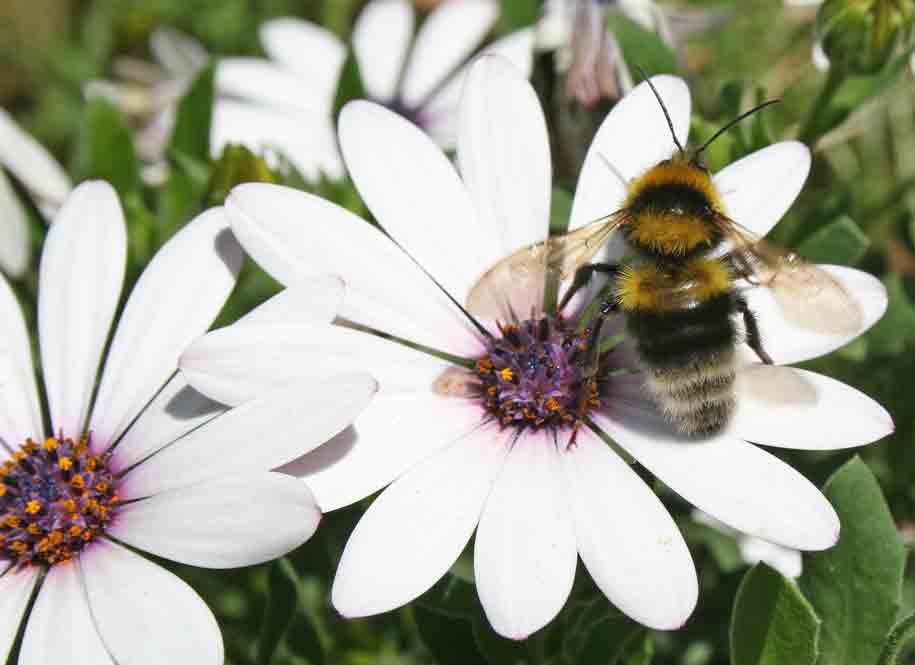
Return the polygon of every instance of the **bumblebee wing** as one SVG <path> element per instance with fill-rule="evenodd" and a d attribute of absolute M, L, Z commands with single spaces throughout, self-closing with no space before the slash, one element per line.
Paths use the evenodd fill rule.
<path fill-rule="evenodd" d="M 612 232 L 625 222 L 627 216 L 621 211 L 595 221 L 570 233 L 559 235 L 521 249 L 501 260 L 483 274 L 472 287 L 467 297 L 466 306 L 470 313 L 484 318 L 504 320 L 517 314 L 527 315 L 531 309 L 539 312 L 542 308 L 546 284 L 551 281 L 559 283 L 573 276 L 576 270 L 591 261 L 607 240 Z"/>
<path fill-rule="evenodd" d="M 841 283 L 826 271 L 805 261 L 795 254 L 768 243 L 731 220 L 727 220 L 727 225 L 723 230 L 734 247 L 727 256 L 735 271 L 735 277 L 744 279 L 752 286 L 765 287 L 770 291 L 786 320 L 795 326 L 815 332 L 831 334 L 852 334 L 862 329 L 864 314 L 861 307 Z"/>

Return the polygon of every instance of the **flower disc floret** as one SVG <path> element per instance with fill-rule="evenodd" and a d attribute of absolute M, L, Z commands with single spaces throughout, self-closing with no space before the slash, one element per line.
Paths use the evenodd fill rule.
<path fill-rule="evenodd" d="M 29 438 L 0 469 L 0 556 L 18 567 L 34 564 L 54 564 L 71 559 L 102 532 L 113 516 L 119 500 L 116 480 L 108 467 L 108 456 L 92 454 L 87 436 L 79 439 L 51 437 L 39 444 Z"/>
<path fill-rule="evenodd" d="M 584 418 L 590 410 L 600 406 L 601 362 L 596 371 L 587 369 L 585 360 L 589 353 L 587 335 L 561 318 L 552 319 L 544 317 L 513 324 L 499 325 L 501 336 L 489 341 L 486 354 L 476 360 L 475 373 L 479 381 L 479 395 L 486 412 L 503 426 L 537 431 L 543 428 L 560 429 L 573 426 Z"/>

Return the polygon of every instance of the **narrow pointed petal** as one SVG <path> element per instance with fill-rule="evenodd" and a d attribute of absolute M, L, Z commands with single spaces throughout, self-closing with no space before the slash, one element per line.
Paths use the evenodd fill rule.
<path fill-rule="evenodd" d="M 16 571 L 7 570 L 0 579 L 0 660 L 6 662 L 11 649 L 30 598 L 39 576 L 40 570 L 37 566 L 31 566 L 22 570 Z"/>
<path fill-rule="evenodd" d="M 14 448 L 30 437 L 38 441 L 43 437 L 44 429 L 38 397 L 30 339 L 19 303 L 6 280 L 0 277 L 0 372 L 3 378 L 0 382 L 0 435 L 7 446 Z"/>
<path fill-rule="evenodd" d="M 649 168 L 674 154 L 676 147 L 662 109 L 647 83 L 643 82 L 637 86 L 613 108 L 601 125 L 589 149 L 580 173 L 570 218 L 569 229 L 573 230 L 615 212 L 624 200 L 628 183 Z M 650 78 L 670 115 L 677 138 L 684 147 L 688 132 L 691 105 L 689 91 L 684 80 L 672 76 L 662 75 Z"/>
<path fill-rule="evenodd" d="M 660 500 L 627 464 L 593 433 L 582 430 L 576 446 L 561 454 L 569 503 L 574 522 L 579 554 L 596 584 L 619 609 L 636 621 L 654 629 L 667 630 L 679 628 L 691 614 L 697 602 L 698 584 L 692 558 L 676 525 Z"/>
<path fill-rule="evenodd" d="M 192 76 L 200 69 L 206 65 L 209 55 L 201 43 L 188 34 L 167 26 L 163 26 L 155 29 L 150 37 L 150 49 L 157 63 L 167 70 L 173 77 L 180 77 Z"/>
<path fill-rule="evenodd" d="M 311 489 L 323 511 L 328 512 L 356 502 L 380 490 L 420 461 L 429 457 L 481 423 L 480 406 L 464 400 L 441 396 L 427 390 L 403 392 L 381 391 L 352 425 L 326 444 L 279 469 L 304 480 Z"/>
<path fill-rule="evenodd" d="M 305 178 L 317 179 L 323 171 L 330 179 L 340 179 L 343 174 L 343 166 L 337 148 L 333 127 L 329 114 L 323 112 L 287 109 L 273 109 L 249 103 L 220 98 L 214 105 L 211 129 L 211 145 L 214 158 L 228 143 L 241 143 L 256 152 L 277 153 L 284 155 Z"/>
<path fill-rule="evenodd" d="M 317 385 L 313 382 L 288 386 L 229 411 L 153 456 L 127 474 L 121 493 L 125 500 L 150 496 L 166 490 L 181 487 L 228 474 L 256 471 L 266 471 L 280 466 L 324 443 L 349 425 L 363 409 L 377 390 L 377 383 L 366 374 L 330 378 Z"/>
<path fill-rule="evenodd" d="M 516 441 L 487 501 L 478 527 L 474 549 L 474 576 L 481 603 L 489 621 L 498 633 L 512 639 L 524 639 L 551 621 L 565 604 L 573 584 L 577 560 L 575 538 L 567 499 L 561 480 L 559 455 L 552 437 L 545 435 L 525 435 Z"/>
<path fill-rule="evenodd" d="M 7 111 L 0 109 L 0 167 L 7 169 L 36 199 L 40 207 L 46 206 L 50 209 L 56 210 L 64 201 L 71 189 L 71 182 L 63 168 L 40 143 L 22 129 Z"/>
<path fill-rule="evenodd" d="M 498 240 L 500 256 L 506 256 L 516 250 L 544 239 L 548 235 L 551 185 L 551 168 L 549 140 L 545 121 L 538 97 L 524 75 L 503 59 L 495 56 L 486 56 L 475 61 L 467 79 L 461 104 L 458 155 L 460 171 L 482 224 L 491 229 Z"/>
<path fill-rule="evenodd" d="M 115 662 L 136 665 L 160 665 L 164 663 L 193 663 L 197 665 L 222 665 L 224 657 L 221 633 L 212 612 L 191 587 L 174 574 L 118 545 L 102 539 L 80 558 L 80 567 L 85 585 L 85 591 L 96 626 Z"/>
<path fill-rule="evenodd" d="M 220 311 L 234 286 L 242 263 L 242 251 L 229 230 L 227 220 L 221 208 L 213 208 L 193 220 L 160 249 L 140 276 L 123 311 L 107 357 L 105 369 L 90 422 L 94 449 L 103 451 L 122 434 L 149 401 L 177 369 L 178 358 L 191 342 L 206 331 Z"/>
<path fill-rule="evenodd" d="M 385 102 L 393 100 L 397 94 L 397 86 L 402 73 L 408 51 L 413 39 L 414 27 L 414 12 L 410 3 L 405 0 L 374 0 L 366 5 L 358 17 L 353 27 L 352 42 L 364 86 L 370 98 Z"/>
<path fill-rule="evenodd" d="M 445 0 L 424 21 L 416 37 L 416 41 L 404 77 L 402 96 L 408 106 L 417 107 L 457 69 L 460 64 L 471 55 L 494 25 L 499 15 L 499 4 L 493 0 Z"/>
<path fill-rule="evenodd" d="M 52 426 L 55 433 L 62 431 L 67 436 L 79 436 L 85 423 L 102 353 L 121 291 L 126 262 L 126 232 L 122 210 L 116 194 L 108 183 L 93 180 L 77 187 L 57 216 L 46 238 L 40 266 L 38 316 L 40 349 Z"/>
<path fill-rule="evenodd" d="M 178 372 L 156 395 L 115 446 L 110 463 L 111 470 L 120 473 L 224 412 L 228 407 L 212 400 L 192 388 L 182 374 Z"/>
<path fill-rule="evenodd" d="M 364 201 L 386 231 L 458 301 L 463 302 L 470 287 L 500 256 L 496 233 L 479 220 L 470 197 L 452 165 L 438 146 L 418 128 L 402 117 L 378 105 L 357 100 L 346 105 L 340 115 L 339 130 L 341 149 L 349 172 Z"/>
<path fill-rule="evenodd" d="M 26 212 L 11 186 L 4 172 L 0 168 L 0 270 L 16 278 L 20 277 L 25 271 L 29 265 L 30 243 L 29 225 Z"/>
<path fill-rule="evenodd" d="M 429 388 L 450 363 L 376 335 L 328 324 L 272 325 L 245 324 L 226 327 L 198 339 L 182 356 L 181 367 L 186 378 L 197 390 L 223 403 L 234 405 L 241 404 L 269 391 L 305 379 L 318 384 L 328 378 L 360 371 L 367 372 L 387 390 Z"/>
<path fill-rule="evenodd" d="M 277 280 L 289 287 L 322 273 L 339 274 L 346 284 L 347 294 L 338 313 L 342 317 L 414 342 L 461 355 L 472 336 L 468 325 L 454 306 L 434 283 L 389 238 L 355 215 L 320 198 L 290 188 L 261 184 L 246 184 L 235 188 L 225 204 L 236 236 L 251 257 Z"/>
<path fill-rule="evenodd" d="M 756 317 L 764 348 L 776 364 L 791 364 L 822 356 L 844 346 L 873 326 L 883 315 L 887 308 L 888 298 L 885 286 L 876 278 L 868 273 L 843 266 L 827 265 L 817 265 L 837 281 L 850 296 L 860 310 L 860 325 L 853 330 L 841 332 L 824 332 L 802 328 L 787 318 L 770 289 L 763 287 L 749 288 L 744 291 L 749 307 Z M 742 346 L 741 355 L 746 363 L 759 364 L 759 359 L 748 347 Z"/>
<path fill-rule="evenodd" d="M 298 75 L 304 85 L 308 85 L 324 108 L 330 109 L 335 95 L 340 73 L 346 57 L 346 49 L 340 40 L 331 32 L 313 23 L 292 17 L 283 17 L 267 21 L 259 27 L 259 36 L 264 49 L 270 58 Z"/>
<path fill-rule="evenodd" d="M 805 145 L 797 141 L 782 141 L 757 151 L 727 166 L 715 175 L 713 181 L 722 197 L 726 214 L 743 227 L 760 236 L 765 236 L 788 210 L 800 192 L 809 172 L 811 161 L 810 151 Z"/>
<path fill-rule="evenodd" d="M 412 469 L 402 476 L 377 498 L 356 526 L 344 550 L 332 587 L 332 604 L 346 618 L 355 618 L 392 610 L 411 601 L 431 587 L 452 565 L 470 539 L 491 488 L 508 450 L 507 442 L 499 440 L 499 435 L 484 427 L 476 430 Z"/>
<path fill-rule="evenodd" d="M 79 565 L 55 565 L 48 571 L 28 620 L 18 660 L 21 665 L 58 665 L 63 662 L 72 665 L 116 665 L 101 639 L 89 610 Z M 122 608 L 125 613 L 130 613 L 130 605 L 126 602 Z"/>
<path fill-rule="evenodd" d="M 635 407 L 621 406 L 612 419 L 601 415 L 597 423 L 611 438 L 684 499 L 738 531 L 789 547 L 802 550 L 821 550 L 834 546 L 839 534 L 839 520 L 833 508 L 816 487 L 791 467 L 770 454 L 728 432 L 706 440 L 691 440 L 675 434 L 661 416 Z"/>
<path fill-rule="evenodd" d="M 794 368 L 763 365 L 745 369 L 741 374 L 737 386 L 738 408 L 732 423 L 733 432 L 745 440 L 769 446 L 806 450 L 834 450 L 867 445 L 892 433 L 894 429 L 892 417 L 881 405 L 863 393 L 834 379 L 812 372 Z"/>
<path fill-rule="evenodd" d="M 342 304 L 345 291 L 345 284 L 341 278 L 334 276 L 322 276 L 305 280 L 293 287 L 285 289 L 253 309 L 238 320 L 235 324 L 242 325 L 253 324 L 257 325 L 288 324 L 299 322 L 310 323 L 329 323 L 334 319 Z"/>
<path fill-rule="evenodd" d="M 258 564 L 284 555 L 309 539 L 317 528 L 321 514 L 307 486 L 298 480 L 282 474 L 265 472 L 220 478 L 189 487 L 170 490 L 146 499 L 128 504 L 119 509 L 117 519 L 107 531 L 110 535 L 127 544 L 173 561 L 209 568 L 232 568 Z"/>
<path fill-rule="evenodd" d="M 777 570 L 784 576 L 793 579 L 799 578 L 803 571 L 802 555 L 800 551 L 783 547 L 758 538 L 744 536 L 739 539 L 738 545 L 742 559 L 748 564 L 753 565 L 759 562 L 764 562 Z"/>

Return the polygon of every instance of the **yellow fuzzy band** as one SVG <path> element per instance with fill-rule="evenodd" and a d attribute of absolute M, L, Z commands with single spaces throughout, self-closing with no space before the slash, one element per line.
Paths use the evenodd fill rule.
<path fill-rule="evenodd" d="M 656 264 L 648 263 L 636 266 L 626 266 L 621 273 L 617 282 L 616 295 L 620 307 L 625 311 L 635 311 L 658 312 L 671 311 L 703 302 L 729 291 L 731 287 L 732 277 L 726 264 L 719 259 L 695 259 L 678 266 L 662 268 Z"/>

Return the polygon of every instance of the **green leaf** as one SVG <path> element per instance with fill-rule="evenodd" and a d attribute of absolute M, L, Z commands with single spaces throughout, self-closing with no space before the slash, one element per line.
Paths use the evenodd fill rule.
<path fill-rule="evenodd" d="M 99 97 L 88 100 L 85 107 L 76 143 L 73 170 L 76 182 L 87 179 L 100 179 L 108 181 L 117 191 L 121 198 L 139 189 L 139 169 L 133 143 L 133 138 L 120 111 L 108 101 Z"/>
<path fill-rule="evenodd" d="M 821 620 L 820 643 L 821 657 L 817 665 L 872 665 L 876 662 L 899 609 L 905 559 L 905 551 L 885 500 L 873 473 L 858 457 L 854 457 L 836 472 L 822 488 L 841 519 L 842 532 L 838 544 L 829 550 L 813 553 L 805 557 L 803 574 L 799 583 Z"/>
<path fill-rule="evenodd" d="M 473 635 L 473 627 L 470 621 L 439 613 L 418 605 L 413 608 L 415 621 L 423 642 L 439 665 L 486 665 L 487 661 L 477 647 Z"/>
<path fill-rule="evenodd" d="M 528 661 L 524 643 L 507 639 L 497 634 L 491 627 L 484 616 L 473 622 L 473 638 L 478 649 L 484 656 L 489 665 L 525 665 Z"/>
<path fill-rule="evenodd" d="M 310 665 L 323 665 L 328 661 L 319 635 L 317 631 L 313 620 L 300 605 L 299 610 L 295 615 L 286 632 L 284 645 L 285 651 L 297 657 L 307 660 Z"/>
<path fill-rule="evenodd" d="M 906 278 L 897 273 L 891 273 L 884 276 L 882 280 L 887 290 L 889 301 L 886 313 L 882 318 L 867 335 L 868 343 L 872 352 L 890 355 L 898 354 L 906 350 L 909 341 L 915 337 L 915 304 L 906 286 Z"/>
<path fill-rule="evenodd" d="M 269 665 L 296 612 L 299 598 L 298 594 L 299 578 L 293 566 L 284 558 L 276 561 L 271 565 L 268 578 L 267 600 L 262 621 L 260 635 L 257 642 L 256 661 L 257 665 Z"/>
<path fill-rule="evenodd" d="M 431 610 L 451 616 L 472 619 L 482 616 L 482 609 L 479 602 L 474 585 L 458 576 L 448 573 L 429 590 L 417 599 L 417 604 Z"/>
<path fill-rule="evenodd" d="M 870 240 L 853 220 L 845 214 L 837 219 L 817 230 L 800 243 L 798 250 L 800 254 L 810 261 L 820 263 L 835 263 L 847 265 L 854 265 L 861 259 L 870 246 Z"/>
<path fill-rule="evenodd" d="M 701 545 L 707 548 L 718 567 L 722 572 L 729 573 L 736 571 L 744 565 L 736 539 L 732 536 L 722 532 L 706 524 L 703 524 L 691 519 L 680 519 L 678 525 L 683 536 L 690 545 Z"/>
<path fill-rule="evenodd" d="M 538 18 L 539 14 L 539 0 L 501 0 L 501 25 L 504 31 L 513 31 L 534 24 Z"/>
<path fill-rule="evenodd" d="M 890 632 L 886 639 L 884 646 L 878 665 L 902 665 L 899 659 L 908 643 L 915 639 L 915 613 L 910 613 L 896 624 Z"/>
<path fill-rule="evenodd" d="M 342 68 L 334 101 L 332 117 L 335 123 L 341 110 L 346 103 L 352 100 L 365 98 L 366 94 L 362 80 L 357 59 L 354 52 L 351 48 Z"/>
<path fill-rule="evenodd" d="M 623 53 L 625 62 L 631 67 L 639 66 L 649 76 L 664 73 L 673 73 L 677 71 L 676 57 L 673 51 L 667 46 L 656 32 L 647 29 L 625 16 L 617 12 L 609 12 L 607 19 L 608 28 L 615 36 Z"/>
<path fill-rule="evenodd" d="M 795 585 L 763 562 L 755 566 L 745 575 L 736 595 L 730 626 L 731 660 L 732 665 L 814 665 L 817 659 L 820 622 L 811 605 L 803 596 Z"/>
<path fill-rule="evenodd" d="M 210 156 L 210 134 L 214 96 L 214 67 L 210 65 L 203 69 L 179 103 L 177 108 L 175 124 L 168 147 L 169 153 L 179 153 L 203 162 L 208 161 Z"/>

